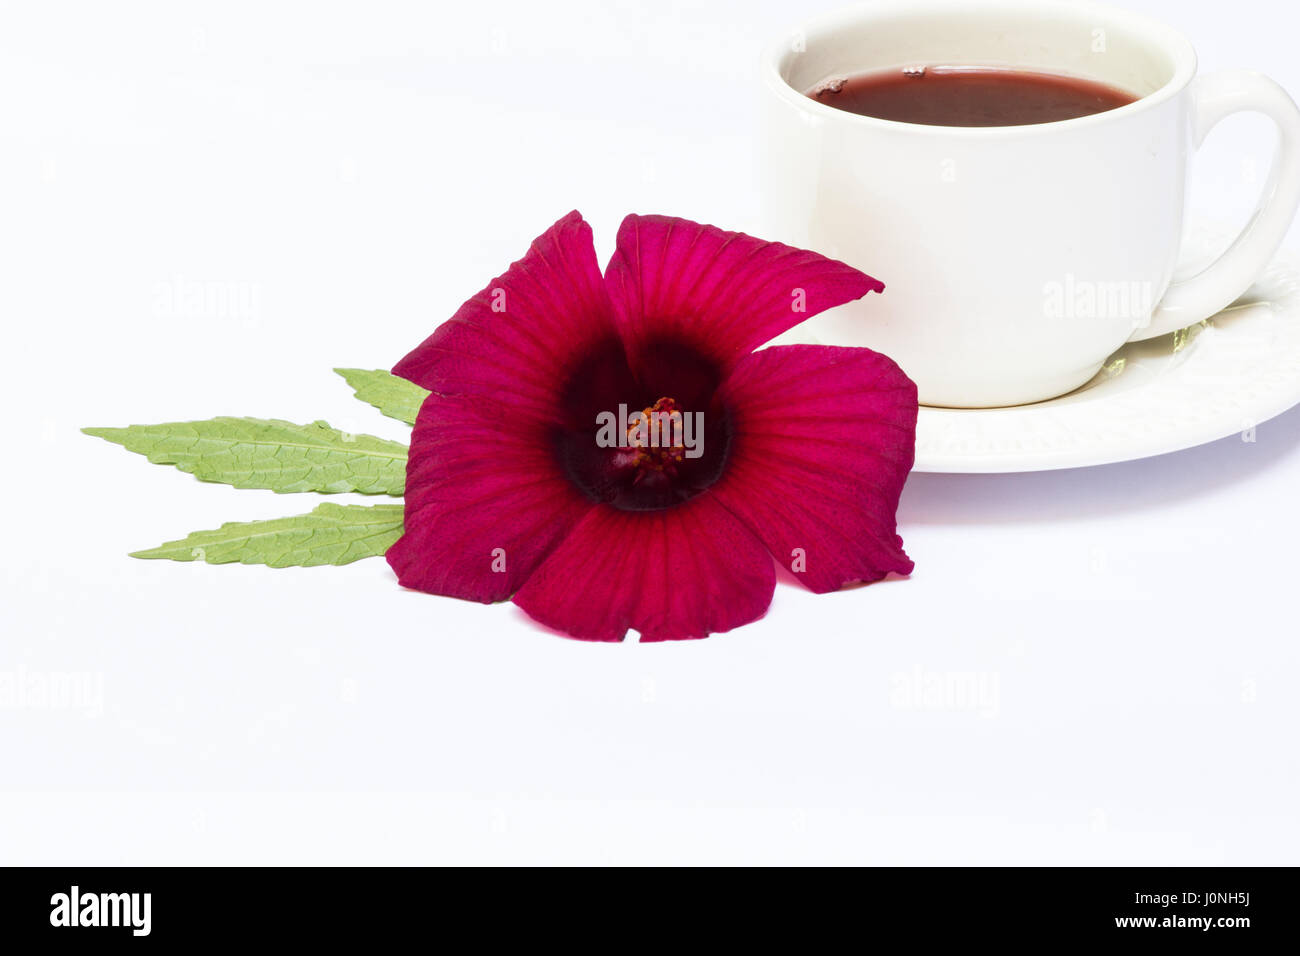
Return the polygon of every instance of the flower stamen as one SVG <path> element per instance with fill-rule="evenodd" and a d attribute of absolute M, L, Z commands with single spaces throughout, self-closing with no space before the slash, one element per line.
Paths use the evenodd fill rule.
<path fill-rule="evenodd" d="M 655 404 L 629 416 L 626 433 L 627 445 L 631 450 L 626 462 L 639 470 L 636 482 L 650 474 L 660 474 L 670 477 L 676 476 L 678 466 L 686 456 L 682 413 L 673 398 L 661 397 Z"/>

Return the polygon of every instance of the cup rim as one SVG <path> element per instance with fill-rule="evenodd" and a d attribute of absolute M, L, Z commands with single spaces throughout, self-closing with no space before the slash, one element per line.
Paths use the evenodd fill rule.
<path fill-rule="evenodd" d="M 1173 76 L 1158 89 L 1121 107 L 1070 119 L 1034 124 L 976 127 L 942 126 L 902 122 L 852 113 L 818 101 L 792 86 L 781 74 L 781 61 L 789 51 L 790 38 L 802 34 L 809 37 L 861 19 L 879 20 L 898 13 L 912 14 L 929 12 L 939 16 L 948 11 L 966 13 L 982 10 L 1033 11 L 1040 15 L 1048 5 L 1039 0 L 999 0 L 977 3 L 954 0 L 900 0 L 894 3 L 877 0 L 839 9 L 792 25 L 764 49 L 762 63 L 763 83 L 788 104 L 823 119 L 870 128 L 921 135 L 981 138 L 1045 135 L 1118 120 L 1155 108 L 1179 94 L 1192 80 L 1198 64 L 1192 43 L 1182 32 L 1152 17 L 1104 4 L 1063 0 L 1053 5 L 1077 13 L 1089 12 L 1109 22 L 1118 22 L 1147 34 L 1167 52 L 1174 64 Z"/>

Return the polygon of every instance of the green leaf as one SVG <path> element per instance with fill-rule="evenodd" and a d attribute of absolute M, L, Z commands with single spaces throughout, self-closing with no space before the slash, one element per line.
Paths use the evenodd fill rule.
<path fill-rule="evenodd" d="M 218 529 L 194 532 L 185 538 L 131 554 L 135 558 L 186 561 L 202 560 L 210 564 L 234 563 L 264 564 L 272 567 L 342 565 L 364 558 L 383 555 L 403 532 L 403 505 L 342 505 L 326 502 L 308 514 L 260 521 L 226 523 Z"/>
<path fill-rule="evenodd" d="M 342 376 L 353 389 L 357 398 L 376 407 L 385 415 L 413 425 L 424 399 L 430 394 L 428 390 L 383 370 L 368 370 L 348 368 L 336 368 L 335 372 Z"/>
<path fill-rule="evenodd" d="M 82 432 L 114 442 L 159 464 L 170 464 L 205 481 L 227 483 L 239 488 L 269 489 L 281 493 L 314 491 L 327 493 L 352 492 L 401 496 L 404 490 L 407 449 L 403 444 L 367 435 L 352 435 L 332 428 L 322 421 L 302 426 L 279 420 L 223 417 L 202 421 L 129 426 L 125 428 L 85 428 Z"/>

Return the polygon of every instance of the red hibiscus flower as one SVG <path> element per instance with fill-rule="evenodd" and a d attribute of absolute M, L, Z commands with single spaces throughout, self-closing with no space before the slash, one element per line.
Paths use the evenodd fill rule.
<path fill-rule="evenodd" d="M 407 473 L 404 535 L 386 554 L 402 586 L 489 603 L 510 598 L 539 622 L 584 640 L 618 641 L 633 627 L 647 641 L 699 638 L 753 621 L 769 607 L 775 584 L 774 556 L 816 593 L 913 569 L 896 532 L 896 507 L 914 456 L 917 389 L 890 359 L 867 349 L 802 345 L 754 349 L 818 312 L 884 289 L 878 280 L 820 255 L 679 219 L 636 215 L 624 219 L 607 272 L 600 273 L 589 225 L 574 211 L 535 240 L 525 256 L 462 307 L 392 371 L 430 391 L 414 427 Z"/>

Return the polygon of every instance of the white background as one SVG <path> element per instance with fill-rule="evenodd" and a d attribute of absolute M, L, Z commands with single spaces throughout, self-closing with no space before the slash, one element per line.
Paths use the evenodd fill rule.
<path fill-rule="evenodd" d="M 1298 848 L 1296 597 L 1300 411 L 1261 425 L 1252 444 L 1238 438 L 1140 463 L 1003 477 L 913 475 L 902 500 L 899 527 L 917 567 L 912 578 L 820 597 L 783 584 L 763 621 L 699 643 L 587 645 L 542 632 L 510 604 L 486 607 L 401 590 L 382 559 L 341 568 L 287 569 L 132 561 L 125 553 L 224 522 L 305 512 L 320 499 L 210 486 L 78 433 L 77 428 L 251 413 L 403 437 L 406 429 L 353 400 L 332 366 L 388 367 L 525 249 L 530 238 L 574 206 L 592 222 L 603 261 L 623 213 L 664 212 L 762 233 L 754 165 L 756 51 L 791 23 L 835 4 L 786 0 L 592 0 L 588 2 L 91 4 L 5 2 L 0 13 L 0 299 L 5 427 L 0 674 L 26 679 L 82 674 L 103 693 L 82 707 L 11 698 L 0 710 L 0 863 L 479 862 L 1296 863 Z M 1181 26 L 1198 46 L 1203 70 L 1254 66 L 1300 92 L 1293 10 L 1272 0 L 1127 2 Z M 1239 116 L 1220 126 L 1193 168 L 1192 209 L 1244 219 L 1271 142 L 1264 120 Z M 974 703 L 909 701 L 908 691 L 965 676 L 985 691 Z M 215 309 L 168 302 L 193 284 L 232 301 Z"/>

